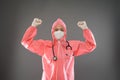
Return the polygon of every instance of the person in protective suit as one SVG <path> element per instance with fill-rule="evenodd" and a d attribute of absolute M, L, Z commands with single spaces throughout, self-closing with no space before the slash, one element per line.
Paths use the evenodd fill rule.
<path fill-rule="evenodd" d="M 39 26 L 42 22 L 42 20 L 37 18 L 35 18 L 32 23 L 32 24 L 26 31 L 22 39 L 21 43 L 24 47 L 32 52 L 37 54 L 38 55 L 42 57 L 42 65 L 43 69 L 42 80 L 74 80 L 74 57 L 89 53 L 93 51 L 96 47 L 96 43 L 93 35 L 91 31 L 87 26 L 86 22 L 84 21 L 78 21 L 77 25 L 83 30 L 83 35 L 85 39 L 85 41 L 75 40 L 71 40 L 67 41 L 66 39 L 67 31 L 65 23 L 59 18 L 53 23 L 51 31 L 52 36 L 53 40 L 44 40 L 40 39 L 38 40 L 34 40 L 35 35 L 36 37 L 37 31 L 37 26 Z"/>

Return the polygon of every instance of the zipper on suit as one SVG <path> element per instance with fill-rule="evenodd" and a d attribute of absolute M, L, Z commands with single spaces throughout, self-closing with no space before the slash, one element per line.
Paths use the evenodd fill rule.
<path fill-rule="evenodd" d="M 56 76 L 56 80 L 58 80 L 58 66 L 60 54 L 60 41 L 58 41 L 58 47 L 57 58 L 58 56 L 57 65 Z"/>

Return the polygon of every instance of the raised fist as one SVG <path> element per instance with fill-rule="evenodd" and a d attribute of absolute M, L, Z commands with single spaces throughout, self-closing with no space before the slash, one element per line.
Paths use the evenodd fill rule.
<path fill-rule="evenodd" d="M 87 29 L 88 28 L 86 22 L 87 21 L 78 21 L 77 26 L 78 24 L 78 28 L 79 27 L 82 29 Z"/>
<path fill-rule="evenodd" d="M 32 26 L 36 27 L 40 25 L 41 23 L 42 25 L 42 20 L 38 18 L 34 18 L 33 23 L 32 21 Z"/>

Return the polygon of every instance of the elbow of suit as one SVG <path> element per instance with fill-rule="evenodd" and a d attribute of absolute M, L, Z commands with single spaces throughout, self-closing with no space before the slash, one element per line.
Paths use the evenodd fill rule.
<path fill-rule="evenodd" d="M 28 46 L 27 42 L 23 41 L 21 41 L 21 43 L 27 50 Z"/>
<path fill-rule="evenodd" d="M 90 52 L 94 51 L 96 48 L 96 43 L 93 43 L 91 46 Z"/>

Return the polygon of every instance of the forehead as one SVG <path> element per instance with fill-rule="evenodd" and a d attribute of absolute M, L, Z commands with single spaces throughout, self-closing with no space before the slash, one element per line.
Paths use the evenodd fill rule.
<path fill-rule="evenodd" d="M 62 25 L 58 25 L 53 29 L 62 29 L 60 28 L 64 29 Z"/>

